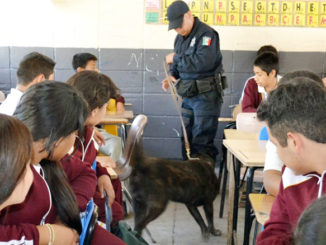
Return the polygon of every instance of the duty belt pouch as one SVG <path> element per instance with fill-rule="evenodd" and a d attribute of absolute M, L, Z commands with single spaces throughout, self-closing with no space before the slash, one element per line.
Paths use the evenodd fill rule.
<path fill-rule="evenodd" d="M 228 88 L 227 77 L 223 75 L 222 77 L 221 75 L 221 80 L 222 88 L 223 90 L 227 88 Z"/>
<path fill-rule="evenodd" d="M 212 90 L 216 89 L 215 85 L 214 82 L 215 84 L 214 78 L 210 78 L 212 77 L 208 78 L 196 80 L 197 90 L 198 88 L 198 94 L 199 94 L 211 91 Z"/>
<path fill-rule="evenodd" d="M 177 92 L 181 97 L 192 97 L 198 95 L 198 89 L 197 91 L 196 81 L 194 80 L 182 80 L 180 79 L 175 85 Z"/>

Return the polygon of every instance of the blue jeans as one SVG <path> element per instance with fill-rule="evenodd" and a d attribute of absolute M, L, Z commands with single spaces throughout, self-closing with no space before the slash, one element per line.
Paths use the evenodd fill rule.
<path fill-rule="evenodd" d="M 215 162 L 216 155 L 218 154 L 218 150 L 214 143 L 214 139 L 217 131 L 218 125 L 218 118 L 220 114 L 221 106 L 222 102 L 222 98 L 217 90 L 213 90 L 208 92 L 202 93 L 190 98 L 183 98 L 182 106 L 182 114 L 186 129 L 191 150 L 191 156 L 197 156 L 203 154 L 208 154 Z M 182 144 L 182 152 L 184 159 L 188 159 L 185 152 L 184 141 L 184 137 L 181 138 Z"/>

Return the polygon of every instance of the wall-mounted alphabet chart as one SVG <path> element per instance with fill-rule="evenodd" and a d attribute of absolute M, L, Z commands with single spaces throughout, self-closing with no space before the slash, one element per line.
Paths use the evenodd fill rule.
<path fill-rule="evenodd" d="M 297 27 L 326 27 L 326 0 L 312 1 L 305 0 L 301 1 L 291 0 L 190 0 L 186 1 L 190 9 L 193 14 L 198 17 L 204 22 L 210 25 L 235 26 L 268 26 Z M 150 24 L 168 24 L 166 17 L 168 6 L 175 0 L 145 0 L 145 23 Z"/>

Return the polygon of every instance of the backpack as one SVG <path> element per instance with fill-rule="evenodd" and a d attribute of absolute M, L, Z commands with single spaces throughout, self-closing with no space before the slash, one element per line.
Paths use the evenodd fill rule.
<path fill-rule="evenodd" d="M 124 221 L 119 221 L 118 225 L 122 236 L 122 240 L 128 245 L 150 245 L 135 231 L 133 231 L 131 227 Z"/>

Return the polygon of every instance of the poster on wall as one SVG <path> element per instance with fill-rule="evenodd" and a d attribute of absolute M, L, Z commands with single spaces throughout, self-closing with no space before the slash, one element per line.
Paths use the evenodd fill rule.
<path fill-rule="evenodd" d="M 198 17 L 200 20 L 209 25 L 226 26 L 244 26 L 267 27 L 302 27 L 321 28 L 326 27 L 326 0 L 311 1 L 307 0 L 303 0 L 299 1 L 295 0 L 189 0 L 185 0 L 194 16 Z M 168 24 L 167 17 L 167 7 L 175 0 L 144 0 L 145 16 L 145 24 Z"/>

